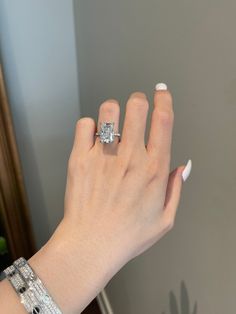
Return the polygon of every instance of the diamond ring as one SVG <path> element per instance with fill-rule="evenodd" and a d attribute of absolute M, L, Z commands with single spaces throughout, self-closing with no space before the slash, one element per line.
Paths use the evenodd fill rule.
<path fill-rule="evenodd" d="M 100 131 L 95 133 L 95 135 L 100 137 L 100 142 L 108 144 L 113 142 L 115 138 L 115 136 L 120 137 L 120 134 L 114 132 L 114 122 L 102 122 L 100 125 Z"/>

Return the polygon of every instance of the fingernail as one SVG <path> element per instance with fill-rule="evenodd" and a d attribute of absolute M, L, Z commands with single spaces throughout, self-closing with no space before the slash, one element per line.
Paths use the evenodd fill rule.
<path fill-rule="evenodd" d="M 182 173 L 182 178 L 184 182 L 186 181 L 189 176 L 191 172 L 192 166 L 192 161 L 190 160 L 189 159 Z"/>
<path fill-rule="evenodd" d="M 167 90 L 167 85 L 164 83 L 158 83 L 157 85 L 156 83 L 155 89 L 156 91 L 163 90 Z"/>

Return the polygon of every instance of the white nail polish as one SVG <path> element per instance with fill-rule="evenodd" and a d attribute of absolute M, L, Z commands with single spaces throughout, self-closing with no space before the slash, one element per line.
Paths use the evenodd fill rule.
<path fill-rule="evenodd" d="M 156 83 L 155 89 L 156 91 L 163 90 L 167 90 L 167 85 L 164 83 L 158 83 L 157 85 Z"/>
<path fill-rule="evenodd" d="M 182 177 L 183 181 L 186 181 L 189 176 L 191 172 L 192 166 L 192 161 L 190 160 L 189 159 L 182 173 Z"/>

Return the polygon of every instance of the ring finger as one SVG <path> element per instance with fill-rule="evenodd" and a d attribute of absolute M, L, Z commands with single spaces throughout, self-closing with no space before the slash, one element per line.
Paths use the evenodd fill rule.
<path fill-rule="evenodd" d="M 101 128 L 101 124 L 105 122 L 112 123 L 114 123 L 114 133 L 118 133 L 119 126 L 120 108 L 118 101 L 117 101 L 113 99 L 108 99 L 110 100 L 107 100 L 101 104 L 99 110 L 97 128 L 97 132 L 100 132 Z M 107 143 L 101 143 L 100 140 L 100 136 L 97 136 L 95 143 L 95 146 L 103 148 L 104 151 L 108 153 L 112 153 L 116 151 L 117 145 L 119 141 L 119 137 L 117 136 L 114 137 L 114 141 L 111 143 L 105 144 Z"/>

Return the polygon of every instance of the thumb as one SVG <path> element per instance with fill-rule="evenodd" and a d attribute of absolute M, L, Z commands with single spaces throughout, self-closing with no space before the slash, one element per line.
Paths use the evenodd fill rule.
<path fill-rule="evenodd" d="M 186 181 L 190 174 L 192 166 L 192 163 L 190 159 L 186 165 L 187 166 L 180 166 L 170 173 L 167 186 L 166 195 L 164 206 L 164 215 L 167 216 L 168 220 L 174 221 L 176 213 L 180 199 L 182 187 L 183 182 Z"/>

